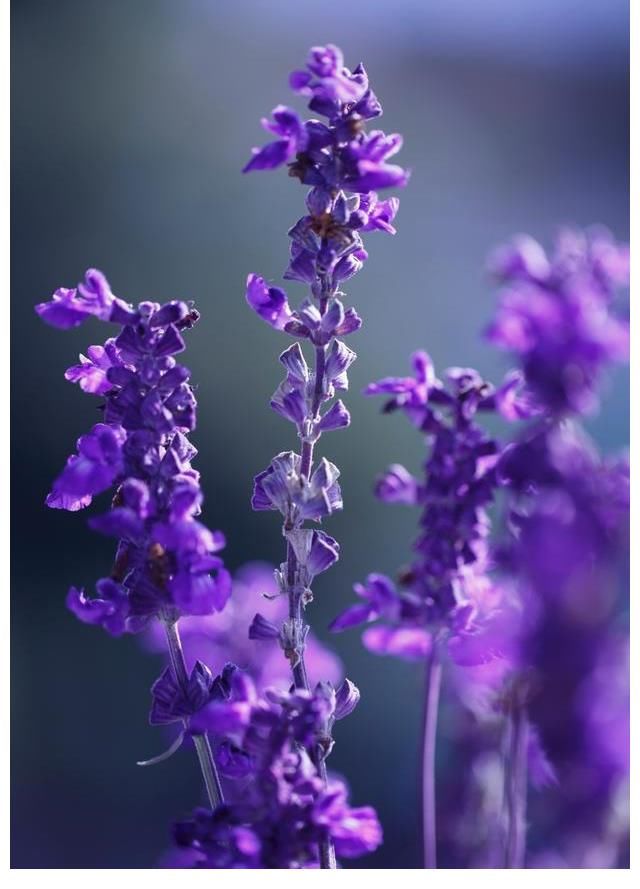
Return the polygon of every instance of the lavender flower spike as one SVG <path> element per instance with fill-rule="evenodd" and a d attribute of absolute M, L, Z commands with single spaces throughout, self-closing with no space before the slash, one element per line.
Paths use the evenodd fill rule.
<path fill-rule="evenodd" d="M 84 623 L 101 626 L 113 636 L 139 631 L 156 618 L 164 626 L 172 670 L 156 685 L 152 721 L 156 723 L 176 718 L 188 728 L 191 715 L 206 701 L 207 674 L 200 668 L 189 677 L 182 652 L 177 623 L 181 615 L 202 615 L 223 609 L 230 594 L 230 578 L 218 553 L 226 545 L 222 533 L 212 532 L 198 520 L 202 502 L 199 475 L 190 463 L 197 452 L 186 436 L 196 427 L 196 401 L 189 383 L 190 371 L 174 358 L 185 348 L 183 333 L 194 325 L 199 316 L 193 307 L 179 300 L 161 305 L 144 301 L 134 308 L 114 295 L 103 273 L 90 269 L 78 288 L 57 290 L 51 301 L 36 306 L 37 313 L 50 325 L 63 329 L 75 327 L 91 316 L 120 326 L 119 334 L 101 346 L 92 346 L 64 376 L 86 392 L 103 398 L 103 420 L 78 440 L 77 450 L 54 482 L 46 505 L 75 512 L 88 506 L 94 497 L 110 489 L 114 492 L 110 510 L 88 522 L 94 530 L 118 540 L 114 563 L 108 575 L 97 582 L 97 596 L 92 598 L 73 586 L 67 596 L 67 607 Z M 212 806 L 222 797 L 207 736 L 197 736 L 195 744 Z"/>
<path fill-rule="evenodd" d="M 288 164 L 289 174 L 311 188 L 306 197 L 306 213 L 290 228 L 290 258 L 284 277 L 307 284 L 310 293 L 298 308 L 292 308 L 285 293 L 252 273 L 247 279 L 246 302 L 267 324 L 297 340 L 279 356 L 287 374 L 271 398 L 272 409 L 293 425 L 300 443 L 300 453 L 289 451 L 277 455 L 266 469 L 255 477 L 252 505 L 255 510 L 275 510 L 281 512 L 288 553 L 278 573 L 279 590 L 288 600 L 288 617 L 278 635 L 284 652 L 290 662 L 296 688 L 308 693 L 310 689 L 305 660 L 305 647 L 309 629 L 305 621 L 305 608 L 312 600 L 312 578 L 338 561 L 339 545 L 331 536 L 305 526 L 329 516 L 343 506 L 337 467 L 323 457 L 314 464 L 316 446 L 323 433 L 347 427 L 351 421 L 348 409 L 335 394 L 348 388 L 347 370 L 356 356 L 341 339 L 358 329 L 362 321 L 353 308 L 345 308 L 340 285 L 360 271 L 367 257 L 362 236 L 367 231 L 395 232 L 392 223 L 398 209 L 398 199 L 379 200 L 376 190 L 405 185 L 409 173 L 388 161 L 402 146 L 401 136 L 366 130 L 367 122 L 383 113 L 362 64 L 349 71 L 337 46 L 329 45 L 311 49 L 305 70 L 293 72 L 289 82 L 294 91 L 309 98 L 309 109 L 327 120 L 302 120 L 293 109 L 280 105 L 273 111 L 273 120 L 262 123 L 278 139 L 255 150 L 244 171 L 272 169 Z M 334 837 L 330 831 L 320 843 L 320 861 L 322 868 L 335 868 Z M 275 627 L 258 615 L 250 628 L 254 638 L 274 637 Z M 324 750 L 317 746 L 308 752 L 325 787 L 327 782 Z M 301 347 L 306 341 L 313 349 L 314 363 L 308 364 Z M 348 693 L 340 706 L 346 714 L 352 708 Z"/>
<path fill-rule="evenodd" d="M 509 420 L 529 415 L 529 404 L 520 394 L 521 378 L 510 375 L 504 385 L 495 390 L 470 368 L 448 368 L 443 382 L 437 378 L 429 355 L 419 351 L 412 356 L 414 376 L 385 378 L 368 386 L 365 394 L 389 396 L 384 411 L 401 410 L 424 436 L 428 452 L 421 481 L 399 464 L 392 465 L 376 482 L 375 493 L 383 502 L 419 505 L 422 511 L 412 564 L 401 573 L 398 585 L 384 575 L 372 574 L 354 589 L 361 600 L 341 613 L 332 624 L 333 631 L 380 621 L 364 630 L 363 644 L 376 653 L 425 663 L 422 781 L 424 868 L 436 868 L 435 743 L 444 654 L 455 663 L 466 666 L 486 663 L 505 654 L 501 638 L 501 623 L 510 613 L 507 601 L 489 575 L 488 520 L 487 508 L 500 481 L 495 468 L 501 449 L 498 442 L 485 433 L 477 421 L 478 412 L 500 413 Z"/>
<path fill-rule="evenodd" d="M 345 683 L 336 691 L 327 683 L 319 683 L 313 692 L 297 689 L 282 692 L 268 689 L 261 698 L 249 678 L 233 665 L 228 665 L 215 683 L 217 687 L 210 703 L 197 716 L 198 727 L 212 729 L 222 740 L 221 772 L 237 779 L 240 770 L 250 774 L 251 780 L 238 783 L 234 798 L 213 812 L 197 809 L 190 818 L 175 825 L 174 838 L 179 847 L 193 850 L 197 867 L 236 869 L 294 869 L 319 867 L 318 848 L 330 844 L 342 857 L 355 858 L 374 850 L 382 842 L 382 831 L 375 812 L 369 806 L 353 808 L 348 803 L 346 788 L 336 780 L 328 782 L 321 776 L 317 762 L 306 751 L 322 750 L 325 757 L 333 746 L 332 731 L 334 723 L 348 714 L 357 705 L 358 691 L 352 683 Z"/>
<path fill-rule="evenodd" d="M 528 619 L 513 629 L 511 643 L 516 656 L 500 691 L 500 704 L 506 716 L 504 755 L 505 813 L 504 866 L 515 869 L 525 865 L 525 824 L 527 781 L 526 737 L 540 737 L 553 756 L 557 744 L 561 768 L 566 769 L 566 749 L 586 733 L 575 714 L 581 686 L 588 685 L 611 630 L 608 620 L 626 541 L 628 514 L 628 465 L 625 460 L 604 461 L 577 421 L 599 407 L 601 382 L 607 366 L 627 358 L 629 325 L 613 305 L 619 289 L 628 282 L 629 248 L 616 243 L 606 231 L 597 229 L 587 232 L 561 231 L 550 259 L 534 240 L 523 235 L 495 253 L 489 265 L 502 286 L 497 314 L 488 332 L 491 341 L 518 357 L 531 400 L 537 406 L 538 418 L 502 455 L 497 470 L 508 491 L 502 539 L 495 558 L 507 581 L 517 592 Z M 577 747 L 578 768 L 593 776 L 571 820 L 575 826 L 578 810 L 589 810 L 593 821 L 622 775 L 589 761 L 589 753 Z M 547 711 L 574 714 L 564 721 L 572 741 L 559 743 Z M 617 714 L 610 727 L 615 738 L 616 722 L 624 724 Z M 563 680 L 556 690 L 557 675 Z"/>

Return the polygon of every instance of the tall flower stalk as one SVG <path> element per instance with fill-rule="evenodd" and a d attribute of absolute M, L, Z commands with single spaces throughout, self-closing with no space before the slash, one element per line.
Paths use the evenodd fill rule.
<path fill-rule="evenodd" d="M 400 464 L 392 464 L 376 483 L 376 494 L 382 501 L 421 507 L 418 533 L 410 566 L 399 572 L 398 585 L 384 575 L 373 574 L 354 588 L 362 601 L 346 609 L 331 625 L 334 632 L 379 620 L 363 632 L 363 644 L 373 652 L 425 663 L 423 751 L 422 755 L 422 812 L 425 868 L 436 868 L 435 746 L 442 671 L 445 658 L 462 665 L 473 665 L 494 659 L 500 647 L 499 623 L 505 610 L 502 592 L 490 576 L 488 507 L 499 483 L 495 468 L 502 447 L 477 424 L 477 412 L 495 412 L 512 421 L 528 414 L 528 404 L 520 397 L 521 377 L 511 373 L 496 390 L 469 368 L 449 368 L 443 381 L 437 378 L 430 357 L 422 351 L 413 355 L 414 377 L 388 377 L 368 386 L 365 394 L 391 396 L 384 407 L 385 413 L 401 410 L 424 437 L 428 455 L 424 465 L 424 478 L 418 479 Z"/>
<path fill-rule="evenodd" d="M 70 588 L 66 605 L 81 622 L 100 626 L 113 636 L 142 630 L 153 620 L 164 626 L 170 666 L 154 686 L 151 723 L 180 722 L 187 731 L 192 714 L 208 701 L 212 683 L 211 673 L 198 661 L 189 675 L 182 651 L 177 621 L 183 615 L 203 615 L 223 608 L 231 591 L 230 579 L 218 554 L 224 546 L 224 537 L 197 521 L 202 499 L 198 473 L 190 463 L 197 452 L 187 437 L 196 425 L 196 401 L 189 382 L 190 372 L 173 357 L 185 348 L 182 332 L 194 326 L 199 316 L 192 306 L 178 300 L 161 305 L 144 301 L 134 308 L 114 295 L 104 275 L 91 268 L 78 288 L 57 290 L 51 300 L 35 307 L 44 322 L 61 329 L 72 329 L 91 317 L 117 325 L 121 331 L 101 346 L 92 346 L 64 376 L 84 391 L 103 399 L 103 420 L 78 440 L 77 453 L 70 457 L 47 498 L 48 507 L 75 511 L 88 507 L 94 497 L 110 490 L 114 492 L 110 510 L 89 520 L 90 528 L 119 540 L 111 574 L 97 581 L 95 597 L 86 596 L 83 589 Z M 194 732 L 194 744 L 211 806 L 221 802 L 222 791 L 207 734 Z"/>
<path fill-rule="evenodd" d="M 518 632 L 519 655 L 504 695 L 508 724 L 504 755 L 505 809 L 505 867 L 524 868 L 527 782 L 527 738 L 530 732 L 530 711 L 550 689 L 540 686 L 545 672 L 540 659 L 546 648 L 541 639 L 546 624 L 562 626 L 562 613 L 580 592 L 584 602 L 610 594 L 605 587 L 614 582 L 610 568 L 618 553 L 628 508 L 628 470 L 621 461 L 604 462 L 577 422 L 598 409 L 603 375 L 610 365 L 627 359 L 629 338 L 628 325 L 613 306 L 618 289 L 628 282 L 629 262 L 628 247 L 616 243 L 605 230 L 584 231 L 564 230 L 559 235 L 551 256 L 531 237 L 520 236 L 494 253 L 489 264 L 501 287 L 499 308 L 487 334 L 490 341 L 519 359 L 527 389 L 537 414 L 535 421 L 504 454 L 498 469 L 510 492 L 504 539 L 498 549 L 498 560 L 510 581 L 516 585 L 527 619 Z M 570 644 L 578 651 L 578 635 Z"/>
<path fill-rule="evenodd" d="M 309 528 L 306 522 L 318 522 L 342 507 L 338 468 L 324 457 L 318 459 L 315 451 L 322 433 L 349 426 L 350 414 L 336 393 L 348 389 L 347 370 L 357 356 L 341 339 L 357 330 L 362 322 L 353 308 L 344 309 L 340 285 L 360 270 L 366 257 L 361 233 L 375 229 L 395 233 L 391 223 L 398 209 L 397 198 L 379 202 L 375 189 L 406 184 L 407 171 L 386 161 L 401 148 L 401 136 L 366 130 L 366 123 L 383 113 L 362 65 L 350 72 L 337 46 L 313 47 L 305 70 L 292 73 L 289 83 L 295 92 L 309 97 L 309 109 L 327 120 L 302 120 L 293 109 L 278 105 L 263 126 L 279 138 L 255 151 L 244 171 L 271 169 L 288 164 L 289 174 L 311 188 L 306 197 L 307 213 L 288 231 L 291 241 L 290 262 L 283 277 L 308 284 L 309 296 L 296 311 L 292 310 L 285 292 L 254 274 L 249 275 L 246 296 L 249 305 L 271 326 L 298 340 L 279 356 L 287 374 L 271 399 L 271 407 L 296 427 L 301 452 L 283 451 L 255 478 L 252 505 L 255 510 L 278 510 L 282 513 L 287 555 L 277 574 L 280 590 L 288 601 L 288 618 L 279 630 L 258 614 L 250 628 L 253 638 L 277 637 L 291 665 L 295 688 L 310 691 L 305 661 L 306 608 L 312 600 L 312 579 L 338 561 L 340 544 L 326 533 Z M 319 746 L 309 752 L 325 786 L 327 782 L 325 759 L 328 751 Z M 333 847 L 329 840 L 320 844 L 321 867 L 328 869 L 336 867 Z M 299 344 L 307 341 L 312 348 L 313 362 L 309 367 Z"/>

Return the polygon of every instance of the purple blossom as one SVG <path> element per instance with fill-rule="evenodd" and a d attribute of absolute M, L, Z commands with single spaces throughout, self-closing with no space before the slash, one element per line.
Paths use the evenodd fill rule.
<path fill-rule="evenodd" d="M 333 45 L 312 48 L 307 63 L 307 70 L 293 72 L 289 83 L 294 91 L 308 97 L 310 110 L 328 118 L 327 125 L 315 119 L 303 122 L 293 110 L 284 106 L 274 109 L 273 122 L 263 121 L 263 126 L 280 138 L 261 149 L 257 149 L 243 171 L 269 169 L 288 163 L 290 173 L 312 188 L 307 200 L 309 215 L 302 217 L 290 231 L 292 256 L 286 277 L 311 283 L 317 291 L 329 292 L 359 271 L 366 256 L 359 232 L 377 230 L 396 233 L 391 223 L 398 210 L 398 199 L 379 201 L 375 191 L 385 188 L 405 186 L 409 174 L 401 167 L 387 162 L 402 147 L 402 138 L 397 134 L 388 136 L 381 131 L 365 132 L 366 121 L 383 113 L 380 104 L 370 89 L 366 73 L 361 65 L 352 72 L 345 68 L 341 51 Z"/>
<path fill-rule="evenodd" d="M 190 374 L 173 356 L 184 349 L 183 331 L 197 322 L 197 312 L 184 302 L 142 303 L 135 310 L 114 296 L 103 274 L 91 269 L 76 290 L 58 291 L 51 302 L 37 306 L 37 313 L 54 326 L 71 328 L 91 316 L 122 326 L 118 336 L 88 350 L 88 356 L 67 371 L 66 378 L 79 384 L 84 391 L 104 398 L 103 421 L 78 440 L 77 453 L 70 457 L 47 498 L 47 506 L 73 511 L 89 506 L 94 496 L 115 487 L 115 496 L 110 511 L 91 520 L 92 528 L 120 540 L 111 577 L 99 581 L 95 600 L 72 587 L 67 600 L 69 608 L 84 622 L 99 624 L 113 634 L 138 630 L 153 616 L 170 616 L 174 621 L 180 613 L 204 614 L 223 608 L 230 593 L 230 580 L 217 553 L 225 544 L 220 532 L 213 534 L 195 519 L 202 501 L 197 474 L 190 462 L 197 452 L 185 436 L 195 427 L 195 398 L 188 382 Z"/>
<path fill-rule="evenodd" d="M 628 540 L 629 468 L 626 459 L 603 459 L 574 418 L 598 407 L 600 384 L 606 365 L 625 357 L 629 327 L 611 310 L 617 289 L 627 283 L 628 251 L 602 231 L 582 233 L 566 231 L 560 235 L 552 258 L 531 238 L 520 237 L 493 257 L 492 270 L 505 287 L 490 339 L 518 355 L 537 418 L 501 455 L 496 471 L 508 491 L 502 538 L 495 552 L 497 566 L 520 600 L 523 619 L 510 628 L 514 656 L 509 669 L 495 686 L 494 702 L 504 709 L 510 721 L 526 719 L 537 740 L 526 764 L 520 766 L 520 784 L 548 777 L 552 765 L 562 792 L 556 803 L 546 842 L 561 866 L 613 866 L 624 854 L 626 839 L 625 819 L 618 817 L 615 831 L 606 824 L 626 783 L 627 765 L 611 766 L 602 747 L 590 744 L 595 732 L 588 716 L 598 707 L 597 678 L 612 635 L 611 621 L 616 602 L 620 568 Z M 617 700 L 607 731 L 619 751 L 625 748 L 625 700 Z M 515 770 L 513 750 L 504 756 L 507 776 Z M 609 698 L 613 703 L 620 674 L 610 679 Z M 533 857 L 533 866 L 548 866 L 549 855 Z M 578 848 L 586 842 L 592 857 Z"/>
<path fill-rule="evenodd" d="M 280 138 L 261 149 L 256 149 L 245 170 L 274 168 L 287 162 L 290 174 L 311 188 L 306 197 L 306 213 L 289 229 L 290 258 L 284 277 L 307 284 L 310 295 L 294 310 L 284 292 L 249 274 L 246 297 L 250 307 L 270 325 L 313 347 L 314 364 L 309 364 L 298 341 L 279 355 L 286 374 L 271 398 L 271 408 L 295 427 L 301 452 L 283 451 L 254 480 L 252 508 L 280 511 L 288 554 L 276 573 L 279 592 L 288 599 L 288 614 L 280 625 L 259 611 L 254 615 L 249 633 L 259 645 L 278 643 L 290 665 L 296 690 L 311 695 L 305 657 L 310 633 L 304 611 L 313 599 L 313 578 L 337 563 L 340 548 L 336 540 L 326 533 L 306 527 L 306 522 L 319 522 L 343 507 L 337 466 L 314 452 L 323 433 L 348 427 L 351 418 L 346 405 L 335 395 L 348 389 L 347 372 L 356 355 L 341 339 L 361 327 L 361 320 L 354 308 L 344 306 L 340 286 L 360 271 L 367 256 L 361 234 L 366 231 L 379 230 L 394 234 L 393 221 L 398 209 L 398 199 L 379 200 L 375 189 L 406 184 L 408 173 L 387 161 L 401 148 L 401 137 L 377 131 L 366 134 L 366 121 L 382 113 L 362 65 L 350 72 L 337 46 L 312 47 L 305 71 L 295 71 L 289 80 L 294 91 L 309 97 L 309 110 L 329 119 L 326 124 L 318 120 L 301 121 L 292 110 L 280 106 L 266 127 Z M 328 783 L 324 761 L 318 761 L 313 738 L 300 739 L 317 771 L 318 784 L 311 795 L 321 829 L 310 848 L 298 850 L 298 862 L 272 866 L 336 866 L 335 853 L 351 856 L 378 841 L 379 829 L 367 811 L 343 818 L 345 801 Z M 339 712 L 346 715 L 357 703 L 353 690 L 345 690 Z M 322 689 L 336 707 L 336 696 L 323 685 Z"/>
<path fill-rule="evenodd" d="M 80 363 L 69 368 L 65 374 L 65 378 L 71 382 L 77 382 L 82 390 L 90 394 L 103 395 L 113 387 L 107 376 L 107 372 L 113 367 L 120 366 L 115 339 L 108 339 L 103 346 L 90 346 L 87 351 L 87 356 L 79 355 Z"/>
<path fill-rule="evenodd" d="M 255 477 L 252 505 L 255 510 L 277 510 L 282 513 L 286 526 L 293 528 L 301 521 L 306 520 L 318 521 L 343 507 L 341 493 L 337 480 L 340 473 L 336 466 L 323 457 L 308 480 L 300 471 L 301 458 L 293 452 L 283 452 L 273 459 L 269 468 Z"/>
<path fill-rule="evenodd" d="M 617 315 L 611 308 L 617 289 L 628 284 L 628 247 L 616 244 L 608 233 L 597 231 L 583 233 L 572 231 L 561 232 L 556 242 L 554 255 L 549 259 L 539 244 L 525 236 L 519 236 L 510 246 L 499 249 L 489 263 L 502 287 L 498 312 L 487 333 L 489 340 L 499 347 L 516 355 L 521 362 L 527 384 L 542 407 L 556 415 L 572 412 L 582 414 L 593 412 L 598 406 L 598 388 L 601 376 L 608 365 L 627 359 L 629 344 L 628 322 Z"/>
<path fill-rule="evenodd" d="M 242 171 L 271 169 L 292 161 L 297 154 L 305 151 L 309 142 L 309 137 L 306 129 L 296 112 L 284 105 L 278 105 L 272 112 L 273 122 L 263 118 L 262 124 L 265 129 L 280 137 L 277 141 L 270 143 L 262 149 L 254 149 L 254 155 Z"/>
<path fill-rule="evenodd" d="M 75 288 L 60 288 L 54 292 L 51 301 L 36 305 L 36 311 L 45 322 L 60 329 L 68 329 L 78 326 L 91 315 L 101 320 L 122 324 L 132 322 L 135 314 L 131 306 L 114 296 L 104 275 L 96 269 L 90 269 L 86 272 L 84 281 Z"/>
<path fill-rule="evenodd" d="M 196 811 L 190 820 L 177 824 L 174 833 L 177 845 L 198 851 L 197 866 L 216 868 L 312 868 L 318 866 L 318 846 L 328 835 L 340 856 L 355 858 L 374 850 L 382 841 L 382 832 L 374 810 L 369 807 L 350 808 L 343 784 L 333 781 L 325 785 L 319 767 L 332 748 L 332 731 L 335 720 L 351 712 L 357 703 L 358 691 L 351 682 L 336 692 L 327 684 L 319 684 L 315 691 L 269 692 L 259 698 L 252 684 L 231 667 L 222 682 L 227 696 L 210 704 L 195 717 L 197 726 L 205 726 L 226 737 L 236 752 L 232 765 L 233 771 L 242 751 L 251 769 L 251 781 L 244 784 L 236 799 L 212 812 Z M 307 750 L 316 751 L 312 757 Z"/>
<path fill-rule="evenodd" d="M 167 667 L 151 688 L 152 706 L 149 720 L 152 725 L 160 725 L 183 721 L 200 710 L 209 703 L 212 694 L 213 678 L 211 671 L 203 662 L 197 661 L 189 677 L 187 687 L 183 688 L 176 678 L 172 667 Z"/>
<path fill-rule="evenodd" d="M 410 567 L 402 572 L 399 586 L 383 575 L 371 574 L 364 585 L 354 587 L 362 602 L 348 608 L 332 622 L 334 632 L 373 621 L 384 622 L 364 630 L 363 643 L 370 651 L 420 661 L 431 654 L 435 638 L 446 639 L 446 647 L 453 660 L 460 664 L 474 665 L 506 656 L 507 642 L 499 638 L 504 616 L 512 613 L 501 590 L 489 577 L 490 561 L 487 541 L 489 522 L 486 510 L 500 481 L 495 469 L 501 447 L 479 427 L 475 419 L 478 411 L 499 411 L 502 403 L 495 390 L 469 368 L 449 368 L 444 383 L 436 377 L 429 355 L 420 351 L 413 356 L 414 377 L 389 377 L 368 386 L 365 393 L 391 395 L 384 410 L 401 409 L 425 436 L 428 449 L 424 482 L 419 482 L 403 467 L 395 464 L 376 482 L 376 495 L 385 502 L 421 505 L 420 532 L 414 546 L 414 558 Z M 510 419 L 514 416 L 513 404 L 516 396 L 511 396 L 507 413 Z"/>
<path fill-rule="evenodd" d="M 388 503 L 403 503 L 407 505 L 417 505 L 419 493 L 419 485 L 417 479 L 400 464 L 391 464 L 385 473 L 379 476 L 375 485 L 375 495 L 382 501 Z"/>
<path fill-rule="evenodd" d="M 264 320 L 276 329 L 282 330 L 292 317 L 286 295 L 280 288 L 274 287 L 269 288 L 261 277 L 251 273 L 247 279 L 246 299 L 251 308 Z"/>
<path fill-rule="evenodd" d="M 101 626 L 114 636 L 122 635 L 126 630 L 129 613 L 129 607 L 127 593 L 121 585 L 109 578 L 103 578 L 97 582 L 96 587 L 97 596 L 90 599 L 84 596 L 84 591 L 71 587 L 67 595 L 66 602 L 68 608 L 82 623 Z"/>
<path fill-rule="evenodd" d="M 367 90 L 368 82 L 364 71 L 351 72 L 345 66 L 342 52 L 337 46 L 330 44 L 323 47 L 313 47 L 309 52 L 306 71 L 294 71 L 290 77 L 290 86 L 297 92 L 311 96 L 318 103 L 335 103 L 336 107 L 343 103 L 347 104 L 356 102 L 362 98 Z"/>
<path fill-rule="evenodd" d="M 78 438 L 77 447 L 78 454 L 70 456 L 64 469 L 55 481 L 46 502 L 49 507 L 76 511 L 89 505 L 94 496 L 111 487 L 116 479 L 123 471 L 124 462 L 122 450 L 126 437 L 125 431 L 120 427 L 99 423 L 87 434 Z"/>

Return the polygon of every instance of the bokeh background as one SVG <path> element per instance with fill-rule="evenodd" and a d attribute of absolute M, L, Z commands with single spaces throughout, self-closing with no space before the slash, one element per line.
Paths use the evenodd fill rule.
<path fill-rule="evenodd" d="M 370 260 L 347 290 L 366 323 L 352 343 L 361 357 L 351 371 L 351 430 L 322 440 L 324 452 L 342 468 L 346 509 L 326 526 L 344 546 L 340 565 L 319 579 L 310 617 L 319 634 L 350 596 L 351 584 L 373 569 L 393 573 L 407 557 L 416 516 L 378 504 L 370 493 L 374 475 L 392 460 L 416 466 L 421 456 L 418 438 L 399 417 L 384 418 L 359 392 L 370 379 L 405 371 L 411 350 L 426 346 L 439 367 L 468 363 L 495 380 L 505 366 L 479 337 L 495 302 L 483 272 L 486 253 L 513 232 L 528 231 L 547 243 L 559 223 L 606 223 L 620 239 L 628 236 L 628 3 L 622 0 L 393 0 L 325 0 L 321 5 L 280 0 L 56 0 L 20 0 L 13 4 L 13 352 L 12 835 L 14 867 L 152 867 L 166 846 L 170 821 L 190 808 L 201 792 L 196 767 L 186 750 L 157 769 L 137 770 L 135 761 L 159 751 L 167 738 L 146 724 L 148 689 L 161 664 L 132 638 L 115 641 L 75 622 L 63 606 L 69 584 L 90 584 L 111 565 L 112 544 L 88 532 L 83 516 L 46 511 L 42 500 L 78 436 L 96 420 L 96 403 L 63 380 L 63 371 L 89 343 L 103 341 L 99 324 L 60 334 L 39 323 L 32 309 L 59 285 L 72 286 L 90 265 L 105 270 L 116 292 L 128 300 L 196 299 L 204 319 L 189 337 L 187 362 L 197 383 L 200 409 L 196 441 L 206 497 L 205 521 L 228 534 L 227 562 L 233 568 L 250 559 L 279 560 L 281 541 L 276 515 L 251 513 L 251 477 L 291 443 L 291 428 L 268 409 L 268 398 L 278 382 L 281 339 L 248 311 L 242 294 L 249 270 L 278 281 L 287 261 L 287 229 L 301 214 L 303 190 L 284 173 L 240 175 L 251 146 L 262 142 L 259 118 L 288 96 L 287 72 L 301 64 L 311 43 L 337 42 L 351 65 L 363 60 L 385 108 L 384 127 L 406 136 L 401 162 L 414 172 L 401 201 L 397 237 L 369 236 Z M 414 667 L 369 655 L 353 632 L 331 640 L 364 694 L 360 709 L 340 727 L 331 766 L 349 776 L 354 802 L 375 804 L 385 825 L 386 845 L 360 866 L 420 867 L 417 775 L 421 677 Z M 591 430 L 605 451 L 620 449 L 628 439 L 626 372 L 618 372 Z M 438 780 L 458 766 L 447 758 L 448 710 L 444 710 Z"/>

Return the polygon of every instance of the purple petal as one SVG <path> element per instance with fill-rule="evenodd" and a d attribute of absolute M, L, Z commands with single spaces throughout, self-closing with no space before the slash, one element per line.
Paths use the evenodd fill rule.
<path fill-rule="evenodd" d="M 251 708 L 249 703 L 243 701 L 231 702 L 214 701 L 192 717 L 190 724 L 192 732 L 197 734 L 206 731 L 211 731 L 216 734 L 223 735 L 234 733 L 248 724 Z"/>
<path fill-rule="evenodd" d="M 364 390 L 364 395 L 391 394 L 400 394 L 412 391 L 415 386 L 415 380 L 411 377 L 387 377 L 369 384 Z"/>
<path fill-rule="evenodd" d="M 77 292 L 75 289 L 59 288 L 53 294 L 51 301 L 41 303 L 35 306 L 36 313 L 48 324 L 59 329 L 69 329 L 79 326 L 87 316 L 85 312 L 75 306 L 75 297 Z"/>
<path fill-rule="evenodd" d="M 356 685 L 346 677 L 337 690 L 335 698 L 335 711 L 334 716 L 337 721 L 348 716 L 354 711 L 360 700 L 360 692 Z"/>
<path fill-rule="evenodd" d="M 374 490 L 377 498 L 386 503 L 400 503 L 410 505 L 416 505 L 418 498 L 418 483 L 414 476 L 400 464 L 392 464 L 376 481 Z"/>
<path fill-rule="evenodd" d="M 247 280 L 246 299 L 251 308 L 266 322 L 276 329 L 283 330 L 285 326 L 291 319 L 292 315 L 285 292 L 279 288 L 274 287 L 268 288 L 263 278 L 255 274 L 249 274 Z"/>
<path fill-rule="evenodd" d="M 307 562 L 307 566 L 309 570 L 314 576 L 323 572 L 337 562 L 339 558 L 339 545 L 337 541 L 329 535 L 321 531 L 313 531 L 312 542 L 309 553 Z"/>
<path fill-rule="evenodd" d="M 290 160 L 290 142 L 287 138 L 269 143 L 261 148 L 254 148 L 252 157 L 241 171 L 244 173 L 255 170 L 264 170 L 277 168 Z"/>
<path fill-rule="evenodd" d="M 330 632 L 340 632 L 352 627 L 358 626 L 369 620 L 372 612 L 372 607 L 368 604 L 357 604 L 349 607 L 334 619 L 329 626 Z"/>
<path fill-rule="evenodd" d="M 279 361 L 285 366 L 288 375 L 300 381 L 307 381 L 309 374 L 309 369 L 299 344 L 295 343 L 283 352 L 279 357 Z"/>
<path fill-rule="evenodd" d="M 409 661 L 422 660 L 427 656 L 432 646 L 432 638 L 425 630 L 410 628 L 398 628 L 382 625 L 376 625 L 365 630 L 362 637 L 363 644 L 368 650 L 376 654 L 396 656 Z"/>
<path fill-rule="evenodd" d="M 410 178 L 410 172 L 397 165 L 379 163 L 375 161 L 363 160 L 358 163 L 358 176 L 349 182 L 349 187 L 353 190 L 359 192 L 368 192 L 390 187 L 396 188 L 405 186 Z"/>
<path fill-rule="evenodd" d="M 350 423 L 350 415 L 348 410 L 341 400 L 338 400 L 322 417 L 317 426 L 318 431 L 323 432 L 347 427 Z"/>
<path fill-rule="evenodd" d="M 266 641 L 267 640 L 273 640 L 278 638 L 280 634 L 278 627 L 268 620 L 260 613 L 256 613 L 250 625 L 248 633 L 249 639 Z"/>
<path fill-rule="evenodd" d="M 137 539 L 142 535 L 144 524 L 133 510 L 126 508 L 114 508 L 109 512 L 101 516 L 92 517 L 89 521 L 89 525 L 92 529 L 109 536 L 113 536 L 119 538 Z"/>

